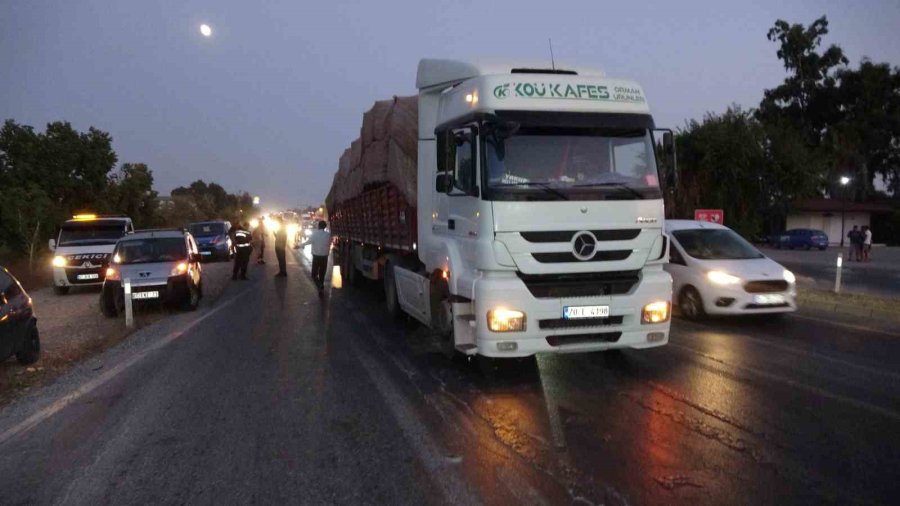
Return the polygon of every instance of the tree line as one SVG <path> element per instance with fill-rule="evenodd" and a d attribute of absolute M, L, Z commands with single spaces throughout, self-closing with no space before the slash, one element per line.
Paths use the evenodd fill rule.
<path fill-rule="evenodd" d="M 58 225 L 77 213 L 119 214 L 131 217 L 137 229 L 164 226 L 181 226 L 189 222 L 215 218 L 236 219 L 243 209 L 251 209 L 252 197 L 245 192 L 237 195 L 228 193 L 219 184 L 200 181 L 173 190 L 171 198 L 161 202 L 153 186 L 154 180 L 152 171 L 145 163 L 124 163 L 117 167 L 118 158 L 112 147 L 112 136 L 91 126 L 86 132 L 80 132 L 64 121 L 49 123 L 43 133 L 9 119 L 0 127 L 0 264 L 27 257 L 31 269 L 47 249 L 47 240 L 56 234 Z"/>
<path fill-rule="evenodd" d="M 777 47 L 776 55 L 788 74 L 778 87 L 765 90 L 758 107 L 748 111 L 735 104 L 722 113 L 707 113 L 702 120 L 691 120 L 676 133 L 680 178 L 667 206 L 671 217 L 692 217 L 695 208 L 723 208 L 728 224 L 747 237 L 754 237 L 774 231 L 798 200 L 824 195 L 851 200 L 890 200 L 897 206 L 900 195 L 900 68 L 863 58 L 854 68 L 838 45 L 823 46 L 823 39 L 828 33 L 828 19 L 823 16 L 807 26 L 777 20 L 766 35 Z M 883 233 L 900 241 L 900 211 L 882 223 Z M 851 183 L 843 188 L 839 182 L 841 176 L 851 177 Z M 877 190 L 875 179 L 885 181 L 885 190 Z"/>

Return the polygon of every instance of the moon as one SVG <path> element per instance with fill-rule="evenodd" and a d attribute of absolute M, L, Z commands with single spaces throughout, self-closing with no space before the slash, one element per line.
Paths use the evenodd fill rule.
<path fill-rule="evenodd" d="M 205 37 L 210 37 L 212 34 L 212 30 L 210 26 L 206 24 L 201 24 L 200 27 L 200 33 Z"/>

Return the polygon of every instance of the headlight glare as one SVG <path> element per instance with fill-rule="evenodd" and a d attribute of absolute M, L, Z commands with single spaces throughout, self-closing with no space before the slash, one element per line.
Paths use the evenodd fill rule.
<path fill-rule="evenodd" d="M 668 322 L 670 315 L 670 301 L 656 301 L 644 306 L 642 313 L 642 323 L 649 323 L 651 324 Z"/>
<path fill-rule="evenodd" d="M 526 325 L 526 318 L 525 313 L 517 310 L 513 310 L 502 308 L 496 308 L 488 311 L 487 315 L 488 329 L 494 332 L 518 332 L 525 331 Z"/>
<path fill-rule="evenodd" d="M 795 283 L 796 281 L 796 276 L 790 271 L 786 269 L 785 269 L 783 273 L 784 280 L 791 284 Z"/>
<path fill-rule="evenodd" d="M 739 277 L 726 273 L 726 272 L 714 270 L 707 272 L 707 279 L 713 283 L 720 285 L 728 285 L 737 284 L 741 281 Z"/>
<path fill-rule="evenodd" d="M 52 260 L 52 265 L 55 267 L 65 267 L 67 264 L 65 257 L 57 255 Z"/>

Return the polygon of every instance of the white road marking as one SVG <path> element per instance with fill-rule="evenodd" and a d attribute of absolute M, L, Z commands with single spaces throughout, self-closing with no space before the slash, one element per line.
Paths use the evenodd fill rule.
<path fill-rule="evenodd" d="M 229 299 L 208 311 L 179 330 L 173 331 L 152 345 L 87 382 L 77 388 L 31 416 L 0 434 L 0 446 L 20 435 L 26 433 L 74 402 L 105 384 L 155 351 L 178 339 L 200 323 L 217 313 L 237 300 L 247 289 L 257 283 L 252 283 Z"/>

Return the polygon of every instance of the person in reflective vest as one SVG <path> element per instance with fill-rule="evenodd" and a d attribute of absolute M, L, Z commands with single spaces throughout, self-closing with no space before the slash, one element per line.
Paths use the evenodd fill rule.
<path fill-rule="evenodd" d="M 238 279 L 238 275 L 243 280 L 247 280 L 246 272 L 253 247 L 252 244 L 252 236 L 247 223 L 240 223 L 236 228 L 234 232 L 234 240 L 236 252 L 234 260 L 232 280 Z"/>

